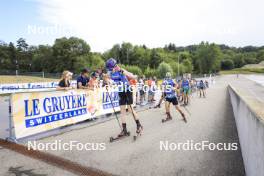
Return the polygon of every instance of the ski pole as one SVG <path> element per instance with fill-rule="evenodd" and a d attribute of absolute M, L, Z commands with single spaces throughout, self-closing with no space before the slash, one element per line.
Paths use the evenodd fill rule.
<path fill-rule="evenodd" d="M 136 120 L 135 113 L 134 115 L 134 110 L 133 110 L 131 105 L 129 105 L 133 116 L 134 120 Z"/>
<path fill-rule="evenodd" d="M 110 95 L 108 90 L 108 86 L 106 86 L 107 93 L 111 103 L 115 116 L 116 119 L 121 130 L 122 130 L 122 128 L 119 121 L 117 114 L 117 112 L 115 110 L 112 99 Z"/>

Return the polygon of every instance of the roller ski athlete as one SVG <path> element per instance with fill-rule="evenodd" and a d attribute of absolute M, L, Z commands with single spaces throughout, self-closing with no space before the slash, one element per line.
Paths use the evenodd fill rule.
<path fill-rule="evenodd" d="M 120 113 L 122 125 L 122 130 L 119 135 L 115 138 L 111 137 L 109 142 L 119 139 L 129 136 L 130 136 L 130 132 L 127 130 L 126 123 L 126 117 L 128 114 L 126 111 L 126 105 L 128 109 L 128 112 L 131 112 L 135 121 L 136 125 L 136 134 L 141 134 L 143 128 L 138 118 L 137 114 L 133 108 L 132 106 L 133 102 L 133 94 L 132 89 L 130 85 L 129 79 L 135 79 L 138 77 L 137 76 L 123 69 L 118 66 L 116 60 L 112 58 L 111 58 L 106 61 L 106 69 L 109 71 L 110 77 L 113 81 L 113 85 L 114 83 L 118 88 L 119 101 L 120 109 Z"/>
<path fill-rule="evenodd" d="M 184 78 L 181 85 L 183 92 L 182 96 L 183 94 L 183 102 L 185 106 L 188 105 L 189 101 L 190 86 L 190 83 L 188 79 L 186 78 Z"/>
<path fill-rule="evenodd" d="M 180 113 L 184 122 L 187 123 L 187 121 L 185 115 L 180 108 L 178 104 L 178 102 L 175 90 L 176 89 L 176 85 L 172 79 L 171 78 L 171 74 L 169 71 L 167 74 L 166 72 L 166 77 L 162 84 L 163 84 L 164 88 L 163 88 L 165 92 L 165 102 L 166 116 L 168 116 L 164 119 L 162 119 L 162 121 L 163 123 L 167 121 L 172 120 L 172 117 L 170 113 L 170 104 L 173 104 L 178 112 Z"/>
<path fill-rule="evenodd" d="M 200 99 L 202 96 L 202 94 L 205 99 L 205 84 L 203 80 L 200 80 L 199 85 L 199 89 Z"/>

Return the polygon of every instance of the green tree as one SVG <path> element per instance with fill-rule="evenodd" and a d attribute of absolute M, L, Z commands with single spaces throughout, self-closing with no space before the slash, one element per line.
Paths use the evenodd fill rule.
<path fill-rule="evenodd" d="M 16 57 L 17 61 L 18 69 L 22 71 L 30 71 L 31 68 L 32 54 L 31 55 L 32 50 L 29 50 L 29 45 L 27 44 L 25 39 L 21 38 L 20 37 L 17 41 L 17 50 Z"/>
<path fill-rule="evenodd" d="M 198 48 L 195 54 L 195 66 L 196 70 L 200 73 L 210 73 L 215 72 L 220 70 L 220 62 L 222 58 L 222 53 L 220 49 L 220 47 L 215 44 L 209 44 L 207 41 L 206 43 L 202 42 L 198 47 Z"/>
<path fill-rule="evenodd" d="M 120 63 L 121 53 L 121 48 L 119 44 L 115 44 L 112 48 L 103 54 L 104 61 L 105 60 L 106 60 L 110 58 L 115 58 L 118 62 L 119 63 Z"/>
<path fill-rule="evenodd" d="M 255 52 L 245 52 L 247 53 L 243 53 L 244 61 L 245 59 L 246 64 L 254 64 L 258 63 L 256 57 L 257 57 L 257 53 Z"/>
<path fill-rule="evenodd" d="M 221 63 L 221 69 L 224 70 L 230 70 L 234 68 L 234 62 L 230 59 L 225 59 L 227 60 L 222 60 Z"/>
<path fill-rule="evenodd" d="M 4 70 L 8 69 L 12 69 L 12 64 L 11 60 L 9 56 L 9 49 L 7 45 L 5 44 L 0 44 L 0 69 Z"/>
<path fill-rule="evenodd" d="M 48 72 L 54 72 L 56 67 L 57 66 L 53 64 L 54 57 L 53 54 L 52 47 L 51 47 L 47 45 L 39 45 L 35 50 L 33 53 L 32 64 L 32 68 L 34 71 L 41 72 L 41 71 Z"/>
<path fill-rule="evenodd" d="M 183 64 L 184 68 L 185 67 L 184 71 L 188 73 L 192 73 L 193 68 L 192 61 L 189 59 L 185 59 L 182 64 Z"/>
<path fill-rule="evenodd" d="M 158 52 L 157 49 L 153 49 L 151 52 L 150 61 L 150 67 L 155 69 L 156 68 L 158 67 L 162 60 L 161 57 Z"/>
<path fill-rule="evenodd" d="M 150 67 L 147 67 L 144 72 L 144 75 L 147 77 L 152 77 L 157 76 L 157 73 L 155 69 L 151 69 Z"/>
<path fill-rule="evenodd" d="M 68 70 L 73 71 L 77 68 L 74 65 L 76 61 L 80 61 L 77 58 L 80 56 L 89 55 L 90 53 L 90 47 L 84 40 L 74 37 L 72 37 L 68 39 L 64 37 L 63 38 L 57 39 L 56 38 L 55 43 L 52 48 L 53 50 L 53 54 L 54 58 L 53 62 L 55 66 L 55 72 L 61 72 L 64 70 Z"/>
<path fill-rule="evenodd" d="M 8 46 L 8 53 L 10 60 L 11 64 L 12 64 L 10 68 L 11 69 L 13 70 L 17 69 L 17 50 L 13 43 L 11 41 Z"/>
<path fill-rule="evenodd" d="M 160 78 L 164 78 L 165 77 L 167 72 L 169 72 L 173 74 L 173 71 L 170 65 L 164 62 L 162 62 L 159 66 L 157 70 L 158 74 L 158 75 Z"/>
<path fill-rule="evenodd" d="M 130 65 L 133 59 L 132 55 L 133 53 L 133 45 L 130 43 L 124 43 L 126 42 L 122 43 L 120 51 L 120 55 L 121 55 L 119 59 L 121 64 Z"/>
<path fill-rule="evenodd" d="M 264 61 L 264 49 L 260 50 L 257 52 L 257 54 L 256 58 L 258 63 L 262 61 Z"/>
<path fill-rule="evenodd" d="M 184 65 L 182 64 L 178 64 L 178 62 L 172 62 L 168 64 L 171 66 L 171 67 L 175 76 L 179 76 L 183 74 L 184 73 L 186 73 L 186 69 Z M 179 72 L 180 75 L 178 75 Z"/>
<path fill-rule="evenodd" d="M 85 55 L 82 55 L 77 57 L 75 62 L 74 63 L 74 69 L 76 73 L 80 73 L 83 68 L 88 68 L 93 71 L 95 71 L 99 68 L 104 67 L 105 63 L 103 59 L 100 55 L 96 54 L 89 54 Z"/>
<path fill-rule="evenodd" d="M 164 49 L 167 51 L 169 51 L 176 52 L 176 48 L 175 44 L 171 43 L 167 44 L 169 45 L 165 45 Z"/>
<path fill-rule="evenodd" d="M 232 60 L 233 60 L 234 64 L 235 69 L 236 68 L 239 68 L 245 65 L 246 63 L 244 59 L 243 54 L 239 53 L 235 54 L 235 55 Z"/>
<path fill-rule="evenodd" d="M 147 68 L 150 61 L 150 50 L 146 49 L 142 48 L 144 47 L 135 46 L 133 51 L 132 56 L 133 60 L 131 60 L 131 64 L 134 65 L 135 65 L 139 66 L 141 70 L 145 70 Z"/>
<path fill-rule="evenodd" d="M 27 51 L 29 45 L 27 44 L 25 39 L 23 38 L 19 38 L 17 41 L 17 47 L 18 51 Z"/>
<path fill-rule="evenodd" d="M 120 64 L 120 67 L 125 69 L 130 72 L 136 75 L 141 76 L 143 75 L 142 71 L 138 66 L 132 65 L 124 65 Z"/>

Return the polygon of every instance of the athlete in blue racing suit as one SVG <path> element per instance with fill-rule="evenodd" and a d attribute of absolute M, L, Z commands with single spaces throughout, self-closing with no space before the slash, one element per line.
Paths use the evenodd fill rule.
<path fill-rule="evenodd" d="M 165 106 L 167 117 L 164 121 L 171 120 L 172 118 L 171 114 L 170 113 L 170 104 L 173 103 L 171 104 L 175 105 L 176 109 L 181 115 L 184 121 L 187 122 L 185 115 L 180 108 L 178 104 L 177 96 L 175 91 L 176 85 L 172 79 L 171 78 L 171 74 L 168 72 L 166 75 L 166 79 L 164 79 L 163 83 L 162 83 L 164 87 L 165 99 Z"/>
<path fill-rule="evenodd" d="M 138 118 L 137 114 L 134 110 L 132 106 L 133 102 L 133 94 L 132 89 L 128 80 L 128 77 L 135 79 L 137 77 L 136 76 L 129 72 L 119 67 L 114 59 L 108 59 L 106 62 L 106 68 L 111 71 L 110 72 L 110 77 L 118 87 L 119 101 L 121 115 L 122 127 L 122 131 L 118 136 L 120 137 L 128 135 L 128 132 L 126 126 L 126 115 L 127 117 L 126 107 L 127 105 L 128 111 L 132 113 L 137 126 L 136 134 L 140 134 L 143 129 L 143 128 Z"/>
<path fill-rule="evenodd" d="M 182 85 L 181 86 L 183 91 L 183 95 L 184 105 L 187 105 L 189 101 L 190 86 L 189 80 L 185 78 L 184 79 L 182 82 Z"/>

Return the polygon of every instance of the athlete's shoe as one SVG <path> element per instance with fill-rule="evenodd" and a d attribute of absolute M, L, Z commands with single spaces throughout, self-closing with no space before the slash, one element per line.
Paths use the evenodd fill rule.
<path fill-rule="evenodd" d="M 166 112 L 167 118 L 165 119 L 171 120 L 172 118 L 171 114 L 169 113 L 171 112 Z"/>
<path fill-rule="evenodd" d="M 169 112 L 166 112 L 167 117 L 164 119 L 162 119 L 162 123 L 166 122 L 167 121 L 172 120 L 172 117 Z"/>
<path fill-rule="evenodd" d="M 156 104 L 158 105 L 154 106 L 154 108 L 160 108 L 160 104 Z"/>
<path fill-rule="evenodd" d="M 120 134 L 118 134 L 118 137 L 129 136 L 130 133 L 126 130 L 122 130 Z"/>
<path fill-rule="evenodd" d="M 137 128 L 136 132 L 137 134 L 141 134 L 141 133 L 143 130 L 143 126 L 142 125 L 138 125 Z"/>

